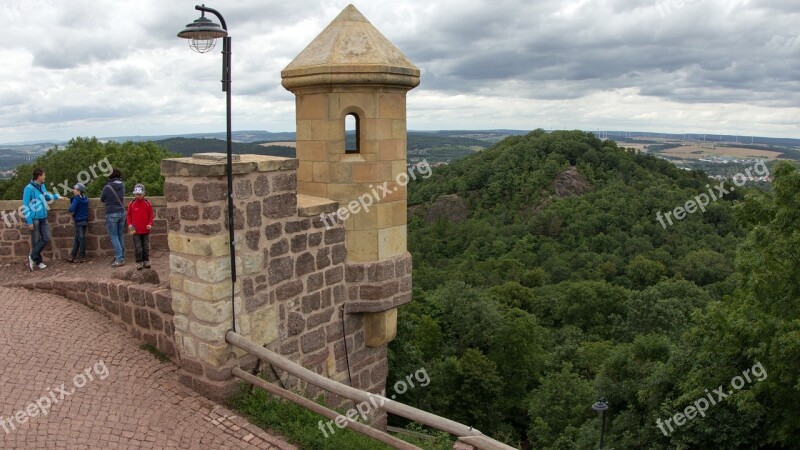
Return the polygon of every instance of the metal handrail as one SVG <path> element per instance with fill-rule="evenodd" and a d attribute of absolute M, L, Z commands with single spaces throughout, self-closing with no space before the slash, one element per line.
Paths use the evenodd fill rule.
<path fill-rule="evenodd" d="M 292 392 L 270 383 L 238 368 L 234 368 L 231 373 L 239 378 L 263 389 L 270 393 L 299 405 L 328 419 L 334 420 L 341 415 L 332 410 Z M 348 420 L 346 427 L 400 450 L 421 450 L 420 448 L 395 437 L 391 435 L 356 421 L 352 421 Z"/>
<path fill-rule="evenodd" d="M 251 354 L 293 375 L 302 380 L 335 394 L 356 402 L 368 402 L 374 405 L 379 409 L 445 432 L 463 439 L 461 441 L 485 450 L 514 450 L 512 447 L 490 438 L 473 428 L 440 416 L 412 407 L 377 394 L 366 392 L 324 377 L 307 369 L 283 356 L 256 344 L 230 329 L 226 334 L 226 341 L 230 344 Z M 244 373 L 238 369 L 237 374 Z"/>

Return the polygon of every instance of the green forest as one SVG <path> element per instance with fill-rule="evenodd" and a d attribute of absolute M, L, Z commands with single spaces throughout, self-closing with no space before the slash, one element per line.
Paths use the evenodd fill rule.
<path fill-rule="evenodd" d="M 135 183 L 143 183 L 149 196 L 162 196 L 164 180 L 160 173 L 160 161 L 165 158 L 179 156 L 152 142 L 127 142 L 123 143 L 111 142 L 104 143 L 95 138 L 74 138 L 63 148 L 54 147 L 32 162 L 19 165 L 14 176 L 7 180 L 0 180 L 0 200 L 21 200 L 24 187 L 30 182 L 34 168 L 40 167 L 45 170 L 47 187 L 50 192 L 57 190 L 60 195 L 72 195 L 71 189 L 76 183 L 85 181 L 87 197 L 98 197 L 110 174 L 111 167 L 120 169 L 129 195 Z M 64 185 L 70 188 L 65 192 Z"/>
<path fill-rule="evenodd" d="M 458 195 L 468 204 L 468 219 L 456 223 L 444 217 L 428 224 L 419 216 L 410 216 L 408 243 L 414 258 L 414 302 L 400 309 L 397 338 L 390 346 L 390 386 L 407 374 L 424 366 L 432 379 L 430 386 L 405 393 L 403 401 L 473 426 L 509 444 L 540 449 L 591 449 L 599 443 L 600 419 L 590 406 L 601 397 L 608 399 L 606 449 L 789 449 L 800 443 L 800 172 L 787 162 L 772 167 L 774 182 L 771 192 L 738 190 L 665 230 L 655 219 L 657 211 L 668 211 L 706 190 L 711 181 L 701 172 L 680 171 L 671 163 L 600 140 L 590 133 L 535 130 L 526 136 L 507 138 L 490 149 L 434 171 L 434 176 L 409 185 L 409 204 L 428 207 L 442 195 Z M 589 184 L 585 193 L 557 195 L 553 181 L 573 165 Z M 701 417 L 664 423 L 711 393 L 715 402 Z M 713 392 L 721 385 L 730 392 L 732 380 L 753 368 L 749 382 L 722 400 Z"/>
<path fill-rule="evenodd" d="M 669 211 L 715 185 L 703 172 L 682 170 L 661 159 L 624 148 L 586 132 L 536 130 L 526 135 L 508 137 L 490 148 L 433 170 L 433 176 L 409 184 L 409 249 L 414 258 L 413 301 L 399 310 L 397 339 L 390 344 L 390 372 L 387 387 L 424 367 L 431 384 L 407 391 L 398 400 L 472 426 L 512 446 L 539 449 L 591 449 L 598 445 L 601 419 L 590 407 L 600 398 L 607 398 L 606 449 L 791 449 L 800 441 L 800 171 L 792 163 L 782 162 L 769 166 L 774 181 L 770 190 L 739 189 L 669 227 L 660 226 L 655 213 Z M 164 192 L 159 160 L 176 155 L 153 143 L 104 143 L 92 138 L 75 138 L 62 150 L 52 149 L 32 163 L 20 166 L 16 177 L 0 183 L 0 199 L 19 199 L 34 166 L 45 167 L 50 189 L 63 181 L 74 184 L 79 173 L 104 159 L 121 170 L 129 191 L 135 183 L 145 183 L 150 196 Z M 426 221 L 426 213 L 444 196 L 461 198 L 467 212 Z M 107 178 L 99 175 L 88 184 L 88 194 L 96 197 Z M 714 403 L 689 419 L 688 408 L 713 397 Z M 731 384 L 747 372 L 747 380 L 734 390 Z M 402 420 L 391 418 L 393 425 L 407 426 Z M 721 385 L 729 395 L 716 394 Z"/>

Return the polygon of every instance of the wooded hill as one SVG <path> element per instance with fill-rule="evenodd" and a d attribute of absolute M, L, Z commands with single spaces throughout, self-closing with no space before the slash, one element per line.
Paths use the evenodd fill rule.
<path fill-rule="evenodd" d="M 685 171 L 654 157 L 620 149 L 613 141 L 603 142 L 588 133 L 537 130 L 525 136 L 507 138 L 494 147 L 434 171 L 433 177 L 410 184 L 409 248 L 414 257 L 414 302 L 400 309 L 398 338 L 390 345 L 390 384 L 424 366 L 432 379 L 430 386 L 407 393 L 402 400 L 473 426 L 515 446 L 528 445 L 537 449 L 596 448 L 601 423 L 590 407 L 601 396 L 610 402 L 605 444 L 615 449 L 722 448 L 790 448 L 800 441 L 800 363 L 800 175 L 792 165 L 780 162 L 775 171 L 774 194 L 738 190 L 665 230 L 656 219 L 656 212 L 671 210 L 708 189 L 705 174 Z M 657 426 L 722 384 L 729 390 L 731 380 L 761 362 L 769 377 L 753 382 L 699 416 L 665 435 Z"/>

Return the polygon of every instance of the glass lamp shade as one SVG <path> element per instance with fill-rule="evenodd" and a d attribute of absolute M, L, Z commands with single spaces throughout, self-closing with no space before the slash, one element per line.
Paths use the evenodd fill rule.
<path fill-rule="evenodd" d="M 216 39 L 225 37 L 229 34 L 220 25 L 203 16 L 199 18 L 187 25 L 185 29 L 179 32 L 177 36 L 188 40 L 190 48 L 199 53 L 204 53 L 210 51 L 215 47 Z"/>

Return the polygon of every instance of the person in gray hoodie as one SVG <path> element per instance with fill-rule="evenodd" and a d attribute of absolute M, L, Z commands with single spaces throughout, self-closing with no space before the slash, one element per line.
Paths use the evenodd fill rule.
<path fill-rule="evenodd" d="M 111 173 L 108 181 L 101 193 L 100 200 L 105 204 L 105 219 L 108 232 L 115 252 L 115 257 L 112 266 L 117 267 L 122 266 L 125 261 L 125 246 L 124 237 L 126 221 L 126 211 L 124 203 L 125 188 L 124 184 L 121 180 L 121 173 L 119 169 L 114 168 Z"/>

